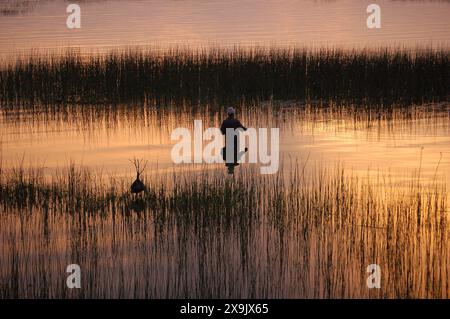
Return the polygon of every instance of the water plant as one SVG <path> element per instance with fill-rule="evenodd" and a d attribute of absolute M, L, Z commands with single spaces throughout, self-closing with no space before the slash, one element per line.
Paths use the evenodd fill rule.
<path fill-rule="evenodd" d="M 38 54 L 20 57 L 16 60 L 3 63 L 0 68 L 0 100 L 5 106 L 21 104 L 50 103 L 88 103 L 97 104 L 131 102 L 154 104 L 170 101 L 182 102 L 241 101 L 280 99 L 293 99 L 305 101 L 344 101 L 388 107 L 394 103 L 408 105 L 415 102 L 448 100 L 450 55 L 447 49 L 427 49 L 413 50 L 386 48 L 360 50 L 324 49 L 313 50 L 302 48 L 237 48 L 230 49 L 191 50 L 187 49 L 151 50 L 137 48 L 100 55 L 83 56 L 75 51 L 69 51 L 58 54 Z"/>
<path fill-rule="evenodd" d="M 400 188 L 388 175 L 368 172 L 369 178 L 361 178 L 340 168 L 305 170 L 305 163 L 293 163 L 288 175 L 261 176 L 251 169 L 243 169 L 233 178 L 228 178 L 222 167 L 217 170 L 190 170 L 161 174 L 153 173 L 145 177 L 150 189 L 141 196 L 146 208 L 136 212 L 126 179 L 106 178 L 88 169 L 72 165 L 50 176 L 45 176 L 42 169 L 20 167 L 3 172 L 0 182 L 0 256 L 0 297 L 61 298 L 84 297 L 151 298 L 242 297 L 253 298 L 280 297 L 448 298 L 450 290 L 447 201 L 445 185 L 438 183 L 426 183 L 418 176 Z M 70 290 L 65 287 L 65 267 L 72 263 L 79 264 L 83 272 L 81 289 Z M 366 266 L 375 263 L 381 266 L 383 284 L 381 289 L 368 289 L 366 285 Z"/>

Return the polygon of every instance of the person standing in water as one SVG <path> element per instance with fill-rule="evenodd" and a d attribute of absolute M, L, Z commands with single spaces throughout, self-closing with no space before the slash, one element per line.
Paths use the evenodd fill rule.
<path fill-rule="evenodd" d="M 220 129 L 223 135 L 225 135 L 225 146 L 222 150 L 222 155 L 223 159 L 226 163 L 224 164 L 227 166 L 229 174 L 233 174 L 235 166 L 239 165 L 238 160 L 238 155 L 239 141 L 238 137 L 239 133 L 234 135 L 234 149 L 233 151 L 234 155 L 233 157 L 235 162 L 231 163 L 227 163 L 226 160 L 227 143 L 226 138 L 226 129 L 234 129 L 232 130 L 240 129 L 247 130 L 247 128 L 243 126 L 239 120 L 235 118 L 235 109 L 232 107 L 228 107 L 226 111 L 228 116 L 222 123 Z M 245 147 L 245 152 L 244 153 L 248 150 Z M 239 158 L 244 154 L 240 154 Z"/>

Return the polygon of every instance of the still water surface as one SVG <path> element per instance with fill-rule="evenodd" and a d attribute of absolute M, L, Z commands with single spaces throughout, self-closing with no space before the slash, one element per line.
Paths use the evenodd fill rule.
<path fill-rule="evenodd" d="M 397 46 L 415 47 L 420 46 L 450 46 L 450 36 L 449 1 L 399 1 L 381 0 L 377 1 L 382 11 L 382 29 L 368 29 L 366 25 L 366 7 L 374 1 L 361 0 L 315 1 L 276 0 L 262 1 L 255 0 L 177 1 L 170 0 L 92 1 L 81 3 L 82 29 L 72 30 L 67 29 L 66 1 L 55 0 L 50 1 L 2 1 L 0 9 L 14 14 L 0 16 L 0 56 L 10 56 L 18 52 L 33 50 L 51 51 L 74 47 L 90 52 L 106 51 L 123 47 L 149 45 L 159 47 L 185 46 L 196 47 L 246 45 L 290 45 L 314 47 L 334 46 L 347 48 L 362 47 Z M 15 3 L 25 3 L 21 7 Z"/>
<path fill-rule="evenodd" d="M 405 115 L 403 111 L 395 111 L 389 118 L 385 117 L 368 119 L 367 114 L 356 117 L 349 112 L 339 113 L 325 110 L 313 111 L 287 104 L 281 109 L 265 108 L 261 109 L 243 108 L 238 116 L 246 126 L 257 128 L 280 128 L 280 165 L 288 166 L 295 160 L 308 160 L 311 165 L 333 166 L 340 163 L 350 170 L 360 171 L 363 175 L 367 170 L 380 171 L 405 179 L 420 168 L 423 179 L 450 179 L 450 126 L 448 104 L 442 104 L 434 111 L 425 111 L 419 106 Z M 55 114 L 48 116 L 25 114 L 20 115 L 20 119 L 3 114 L 0 118 L 0 131 L 3 167 L 17 166 L 23 158 L 27 163 L 45 167 L 48 172 L 72 162 L 120 176 L 134 175 L 128 160 L 136 156 L 147 159 L 151 167 L 161 172 L 172 170 L 180 166 L 172 162 L 171 151 L 177 141 L 170 138 L 173 129 L 184 127 L 192 129 L 194 120 L 202 120 L 203 130 L 212 127 L 218 127 L 226 115 L 219 112 L 202 111 L 185 113 L 141 107 L 127 107 L 123 110 L 95 112 L 86 107 L 81 113 Z M 190 169 L 204 169 L 202 164 L 190 166 Z M 252 167 L 256 164 L 245 164 Z"/>
<path fill-rule="evenodd" d="M 368 169 L 372 169 L 369 184 L 376 187 L 380 181 L 380 191 L 365 187 L 356 187 L 347 179 L 341 188 L 326 178 L 317 180 L 316 193 L 310 193 L 303 183 L 281 189 L 288 209 L 270 209 L 279 199 L 272 194 L 279 189 L 275 176 L 255 184 L 249 183 L 253 200 L 249 203 L 245 195 L 232 202 L 238 212 L 234 216 L 224 207 L 202 210 L 205 199 L 179 196 L 173 203 L 185 200 L 186 204 L 170 211 L 149 204 L 144 212 L 119 213 L 122 204 L 102 210 L 89 210 L 64 199 L 50 202 L 51 206 L 38 204 L 30 207 L 4 205 L 0 220 L 0 281 L 5 284 L 0 296 L 40 298 L 94 297 L 133 298 L 191 298 L 204 297 L 241 298 L 404 298 L 408 297 L 449 298 L 449 262 L 448 229 L 445 222 L 448 211 L 445 206 L 446 194 L 427 187 L 436 174 L 438 182 L 448 180 L 450 169 L 449 153 L 450 137 L 449 105 L 442 105 L 434 111 L 417 109 L 407 114 L 396 110 L 389 119 L 377 118 L 368 121 L 364 114 L 359 118 L 349 112 L 313 111 L 286 105 L 283 110 L 258 107 L 254 109 L 243 106 L 237 114 L 248 127 L 280 127 L 280 159 L 285 170 L 289 171 L 289 161 L 298 158 L 304 162 L 308 158 L 307 168 L 314 175 L 316 167 L 330 168 L 330 178 L 338 161 L 364 181 Z M 128 159 L 136 155 L 149 160 L 151 177 L 159 177 L 150 188 L 165 187 L 175 178 L 188 185 L 187 190 L 205 177 L 205 165 L 188 166 L 190 175 L 163 175 L 175 169 L 169 157 L 171 148 L 170 133 L 176 127 L 192 127 L 193 119 L 201 119 L 205 127 L 219 125 L 224 114 L 213 112 L 174 112 L 127 105 L 123 110 L 90 112 L 86 106 L 79 112 L 44 114 L 1 115 L 0 121 L 3 167 L 8 168 L 24 159 L 26 165 L 45 166 L 50 174 L 56 166 L 65 167 L 70 160 L 107 173 L 126 176 L 126 185 L 134 179 L 134 173 Z M 83 289 L 65 289 L 65 266 L 77 262 L 84 270 Z M 383 267 L 383 289 L 366 289 L 366 266 L 375 262 Z M 418 193 L 408 185 L 420 167 L 423 189 Z M 240 172 L 252 173 L 250 163 L 238 167 L 237 182 L 247 179 Z M 216 183 L 227 179 L 225 174 L 216 178 Z M 87 181 L 88 187 L 94 186 L 96 179 Z M 375 176 L 379 168 L 381 179 Z M 213 196 L 219 190 L 211 188 Z"/>
<path fill-rule="evenodd" d="M 144 298 L 241 297 L 428 297 L 449 298 L 449 263 L 448 230 L 445 226 L 446 207 L 437 206 L 421 215 L 412 209 L 423 207 L 407 201 L 421 194 L 405 192 L 409 197 L 399 195 L 397 186 L 405 186 L 419 174 L 426 186 L 431 181 L 450 183 L 450 105 L 446 103 L 413 107 L 385 115 L 352 113 L 351 108 L 335 112 L 325 109 L 312 110 L 284 101 L 281 109 L 258 105 L 254 108 L 244 104 L 238 108 L 238 116 L 247 127 L 280 128 L 280 164 L 286 173 L 294 160 L 301 160 L 313 172 L 316 167 L 334 168 L 340 165 L 364 179 L 368 171 L 394 179 L 386 193 L 377 193 L 371 210 L 364 206 L 371 194 L 361 188 L 353 202 L 339 188 L 319 193 L 338 198 L 334 212 L 349 211 L 352 223 L 344 224 L 325 219 L 326 205 L 306 214 L 302 203 L 298 208 L 299 215 L 283 223 L 272 223 L 265 192 L 250 211 L 260 217 L 247 220 L 240 214 L 223 223 L 227 216 L 221 209 L 217 219 L 197 211 L 188 212 L 193 221 L 171 210 L 164 220 L 164 212 L 150 210 L 145 214 L 122 215 L 113 213 L 59 214 L 58 208 L 71 203 L 53 203 L 54 213 L 47 206 L 29 209 L 5 205 L 0 221 L 0 297 L 71 297 L 64 286 L 66 265 L 77 261 L 87 271 L 89 280 L 79 294 L 85 297 L 140 297 Z M 69 31 L 65 26 L 67 1 L 43 1 L 1 1 L 0 9 L 0 57 L 7 58 L 28 50 L 51 51 L 74 47 L 90 52 L 101 52 L 129 46 L 185 46 L 196 47 L 240 45 L 291 45 L 315 47 L 336 46 L 347 48 L 389 46 L 450 46 L 450 1 L 376 1 L 382 7 L 382 29 L 369 31 L 366 26 L 366 8 L 372 1 L 345 0 L 327 1 L 188 0 L 184 1 L 82 1 L 82 29 Z M 169 135 L 176 127 L 192 128 L 194 120 L 202 120 L 204 128 L 219 126 L 225 115 L 200 106 L 198 110 L 171 111 L 164 104 L 154 108 L 125 105 L 111 108 L 76 106 L 67 111 L 12 114 L 0 109 L 0 166 L 6 170 L 19 165 L 44 167 L 49 175 L 73 162 L 130 181 L 136 176 L 129 160 L 135 156 L 148 160 L 150 173 L 162 174 L 178 169 L 169 156 L 173 145 Z M 365 266 L 374 262 L 383 265 L 383 292 L 367 290 Z M 204 165 L 187 165 L 182 168 L 194 171 L 192 180 L 200 177 L 194 172 L 209 168 Z M 368 218 L 383 227 L 365 227 Z M 252 169 L 253 163 L 238 167 L 239 172 Z M 414 218 L 424 218 L 428 223 L 422 224 Z M 376 175 L 370 184 L 377 185 Z M 299 189 L 310 199 L 308 191 Z"/>

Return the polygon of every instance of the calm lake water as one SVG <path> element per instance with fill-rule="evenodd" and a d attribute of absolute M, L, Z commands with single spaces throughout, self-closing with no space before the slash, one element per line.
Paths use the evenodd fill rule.
<path fill-rule="evenodd" d="M 242 164 L 234 177 L 227 176 L 223 164 L 174 164 L 170 155 L 175 142 L 169 138 L 175 128 L 192 128 L 195 120 L 202 120 L 203 129 L 220 126 L 226 105 L 188 107 L 163 105 L 65 106 L 53 111 L 0 105 L 0 297 L 61 298 L 71 297 L 158 298 L 230 297 L 235 298 L 446 298 L 450 297 L 449 200 L 445 186 L 450 184 L 450 105 L 447 101 L 380 112 L 355 111 L 351 105 L 337 109 L 307 106 L 289 100 L 237 105 L 237 116 L 247 128 L 280 128 L 280 173 L 265 177 L 255 173 L 258 164 Z M 319 1 L 198 0 L 176 1 L 81 1 L 82 29 L 69 31 L 66 26 L 66 1 L 19 1 L 0 1 L 0 59 L 6 61 L 23 53 L 60 52 L 73 47 L 87 53 L 99 53 L 136 46 L 156 48 L 230 46 L 287 46 L 359 48 L 392 47 L 450 47 L 450 1 L 377 1 L 382 10 L 382 28 L 369 30 L 366 26 L 366 6 L 374 1 L 357 0 Z M 135 156 L 149 161 L 144 179 L 150 189 L 140 202 L 130 195 L 129 185 L 137 175 L 129 160 Z M 42 169 L 51 182 L 35 180 L 29 185 L 8 177 L 20 178 L 11 169 L 22 166 Z M 66 289 L 66 266 L 73 263 L 79 264 L 83 270 L 82 289 Z M 366 266 L 378 263 L 382 270 L 382 289 L 368 289 Z M 71 163 L 102 173 L 107 181 L 67 172 Z M 291 177 L 292 165 L 297 160 L 307 173 Z M 164 188 L 171 183 L 175 190 Z"/>
<path fill-rule="evenodd" d="M 0 16 L 0 56 L 10 56 L 14 52 L 33 50 L 52 51 L 72 47 L 95 52 L 130 46 L 147 45 L 165 48 L 171 46 L 207 47 L 211 46 L 252 45 L 290 45 L 314 47 L 332 46 L 345 47 L 415 46 L 449 46 L 450 39 L 449 1 L 400 1 L 380 0 L 375 2 L 381 6 L 382 29 L 368 29 L 366 25 L 366 7 L 374 1 L 358 0 L 318 1 L 272 0 L 268 1 L 248 0 L 225 0 L 209 1 L 203 0 L 171 1 L 159 0 L 145 1 L 88 1 L 81 3 L 82 29 L 70 30 L 66 27 L 66 13 L 67 1 L 1 1 L 0 8 L 14 14 Z"/>
<path fill-rule="evenodd" d="M 8 191 L 4 185 L 0 215 L 0 283 L 0 296 L 39 298 L 327 298 L 448 298 L 450 293 L 448 229 L 446 220 L 448 204 L 445 187 L 450 175 L 450 137 L 449 104 L 423 108 L 396 111 L 388 118 L 367 120 L 367 114 L 355 115 L 348 111 L 309 110 L 285 102 L 282 110 L 259 106 L 255 109 L 243 106 L 239 111 L 238 116 L 248 127 L 280 127 L 280 156 L 283 172 L 291 173 L 289 164 L 297 158 L 305 167 L 311 183 L 286 178 L 287 184 L 279 184 L 281 173 L 262 178 L 252 164 L 242 164 L 233 178 L 226 175 L 224 167 L 214 171 L 218 164 L 181 166 L 179 174 L 169 155 L 171 150 L 170 132 L 177 127 L 192 128 L 194 119 L 202 119 L 204 127 L 217 127 L 224 116 L 221 112 L 176 112 L 128 106 L 123 110 L 89 112 L 87 105 L 78 111 L 43 114 L 2 115 L 0 129 L 4 173 L 24 159 L 24 166 L 45 167 L 45 172 L 54 176 L 56 167 L 65 170 L 71 161 L 103 173 L 103 177 L 124 181 L 112 200 L 108 197 L 91 206 L 91 196 L 100 196 L 114 184 L 99 182 L 98 177 L 75 180 L 73 187 L 88 188 L 87 193 L 73 197 L 65 187 L 71 183 L 65 172 L 53 181 L 56 192 L 37 193 L 35 201 L 13 199 L 21 194 L 20 188 Z M 128 160 L 135 156 L 149 160 L 149 166 L 144 177 L 150 191 L 164 192 L 155 203 L 150 192 L 142 209 L 136 207 L 127 189 L 136 175 Z M 82 289 L 65 289 L 66 266 L 73 263 L 79 264 L 82 270 Z M 378 263 L 382 270 L 382 289 L 367 289 L 367 265 Z M 362 183 L 336 176 L 340 166 Z M 236 193 L 230 201 L 230 188 L 223 193 L 227 183 L 235 183 Z M 179 185 L 178 192 L 167 191 L 173 184 Z"/>
<path fill-rule="evenodd" d="M 360 119 L 350 112 L 339 113 L 328 110 L 309 111 L 295 103 L 285 102 L 279 110 L 260 106 L 264 109 L 244 108 L 238 116 L 248 128 L 280 128 L 280 164 L 288 166 L 295 160 L 308 160 L 310 165 L 334 166 L 338 163 L 344 165 L 346 169 L 356 171 L 360 173 L 382 171 L 405 182 L 420 168 L 424 179 L 437 179 L 450 182 L 450 106 L 447 102 L 429 106 L 416 107 L 406 113 L 397 110 L 390 116 L 368 120 L 368 114 L 360 114 Z M 151 168 L 161 173 L 180 168 L 184 164 L 174 164 L 171 157 L 171 150 L 178 140 L 170 140 L 171 132 L 177 128 L 186 127 L 193 131 L 194 120 L 202 120 L 203 131 L 210 127 L 219 127 L 226 114 L 218 112 L 202 111 L 192 113 L 158 110 L 152 108 L 125 106 L 117 110 L 96 112 L 88 107 L 80 107 L 65 114 L 38 115 L 24 112 L 20 117 L 0 115 L 0 132 L 3 167 L 18 166 L 23 159 L 27 163 L 44 167 L 49 173 L 72 162 L 120 176 L 134 176 L 134 171 L 128 160 L 136 156 L 147 159 Z M 187 169 L 204 169 L 203 164 L 192 164 Z M 253 167 L 257 164 L 246 164 Z"/>
<path fill-rule="evenodd" d="M 450 43 L 449 1 L 377 1 L 382 10 L 382 29 L 370 29 L 366 27 L 366 7 L 374 1 L 347 0 L 333 1 L 259 1 L 255 0 L 181 1 L 142 0 L 120 1 L 91 1 L 81 3 L 82 15 L 82 29 L 70 30 L 65 26 L 67 1 L 2 1 L 0 21 L 0 57 L 16 57 L 18 52 L 41 51 L 60 51 L 70 47 L 89 52 L 101 52 L 132 46 L 149 46 L 165 48 L 179 45 L 193 47 L 248 45 L 275 46 L 292 45 L 314 47 L 334 46 L 346 48 L 392 46 L 418 47 L 423 46 L 448 47 Z M 371 169 L 386 169 L 397 172 L 419 167 L 421 147 L 424 147 L 422 163 L 426 172 L 433 172 L 441 155 L 440 172 L 449 170 L 449 149 L 448 111 L 440 112 L 435 120 L 421 119 L 371 123 L 368 127 L 360 123 L 355 129 L 352 118 L 301 119 L 288 111 L 269 115 L 281 127 L 281 149 L 283 158 L 308 156 L 326 162 L 341 161 L 350 167 L 360 170 Z M 124 175 L 128 168 L 127 159 L 134 154 L 145 156 L 161 169 L 171 167 L 170 153 L 171 145 L 169 135 L 171 130 L 181 124 L 192 125 L 194 119 L 202 119 L 201 115 L 185 116 L 184 123 L 170 115 L 168 123 L 161 123 L 159 118 L 150 112 L 143 121 L 128 122 L 128 114 L 116 119 L 112 126 L 108 119 L 92 119 L 88 128 L 78 122 L 66 122 L 62 119 L 47 121 L 41 120 L 32 114 L 25 115 L 23 122 L 8 121 L 2 116 L 0 133 L 4 165 L 18 161 L 22 156 L 31 161 L 44 163 L 50 169 L 71 160 Z M 253 117 L 243 114 L 243 121 L 250 126 L 261 127 L 259 113 Z M 204 119 L 204 126 L 218 126 L 223 114 L 216 114 L 215 120 Z"/>

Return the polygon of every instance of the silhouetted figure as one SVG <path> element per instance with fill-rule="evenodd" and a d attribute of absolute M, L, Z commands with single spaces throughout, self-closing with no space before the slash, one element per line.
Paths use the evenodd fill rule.
<path fill-rule="evenodd" d="M 141 166 L 144 160 L 139 160 L 135 158 L 131 161 L 135 167 L 137 175 L 136 179 L 132 184 L 130 188 L 132 194 L 138 194 L 146 190 L 144 183 L 140 180 L 140 176 L 145 169 L 147 164 L 147 162 L 146 161 L 141 169 Z"/>
<path fill-rule="evenodd" d="M 235 109 L 232 107 L 228 107 L 227 110 L 228 118 L 223 121 L 220 129 L 223 135 L 225 135 L 225 146 L 222 150 L 222 156 L 226 166 L 229 174 L 233 174 L 235 166 L 239 165 L 238 160 L 248 149 L 246 147 L 244 152 L 240 152 L 243 154 L 238 154 L 238 150 L 239 144 L 238 135 L 234 135 L 234 140 L 233 159 L 234 159 L 233 163 L 227 163 L 226 158 L 227 149 L 226 132 L 227 129 L 231 129 L 235 130 L 240 128 L 245 131 L 248 129 L 242 125 L 240 121 L 235 118 Z"/>
<path fill-rule="evenodd" d="M 144 211 L 146 207 L 146 205 L 145 201 L 141 198 L 137 198 L 130 204 L 129 208 L 136 213 L 140 213 Z"/>

